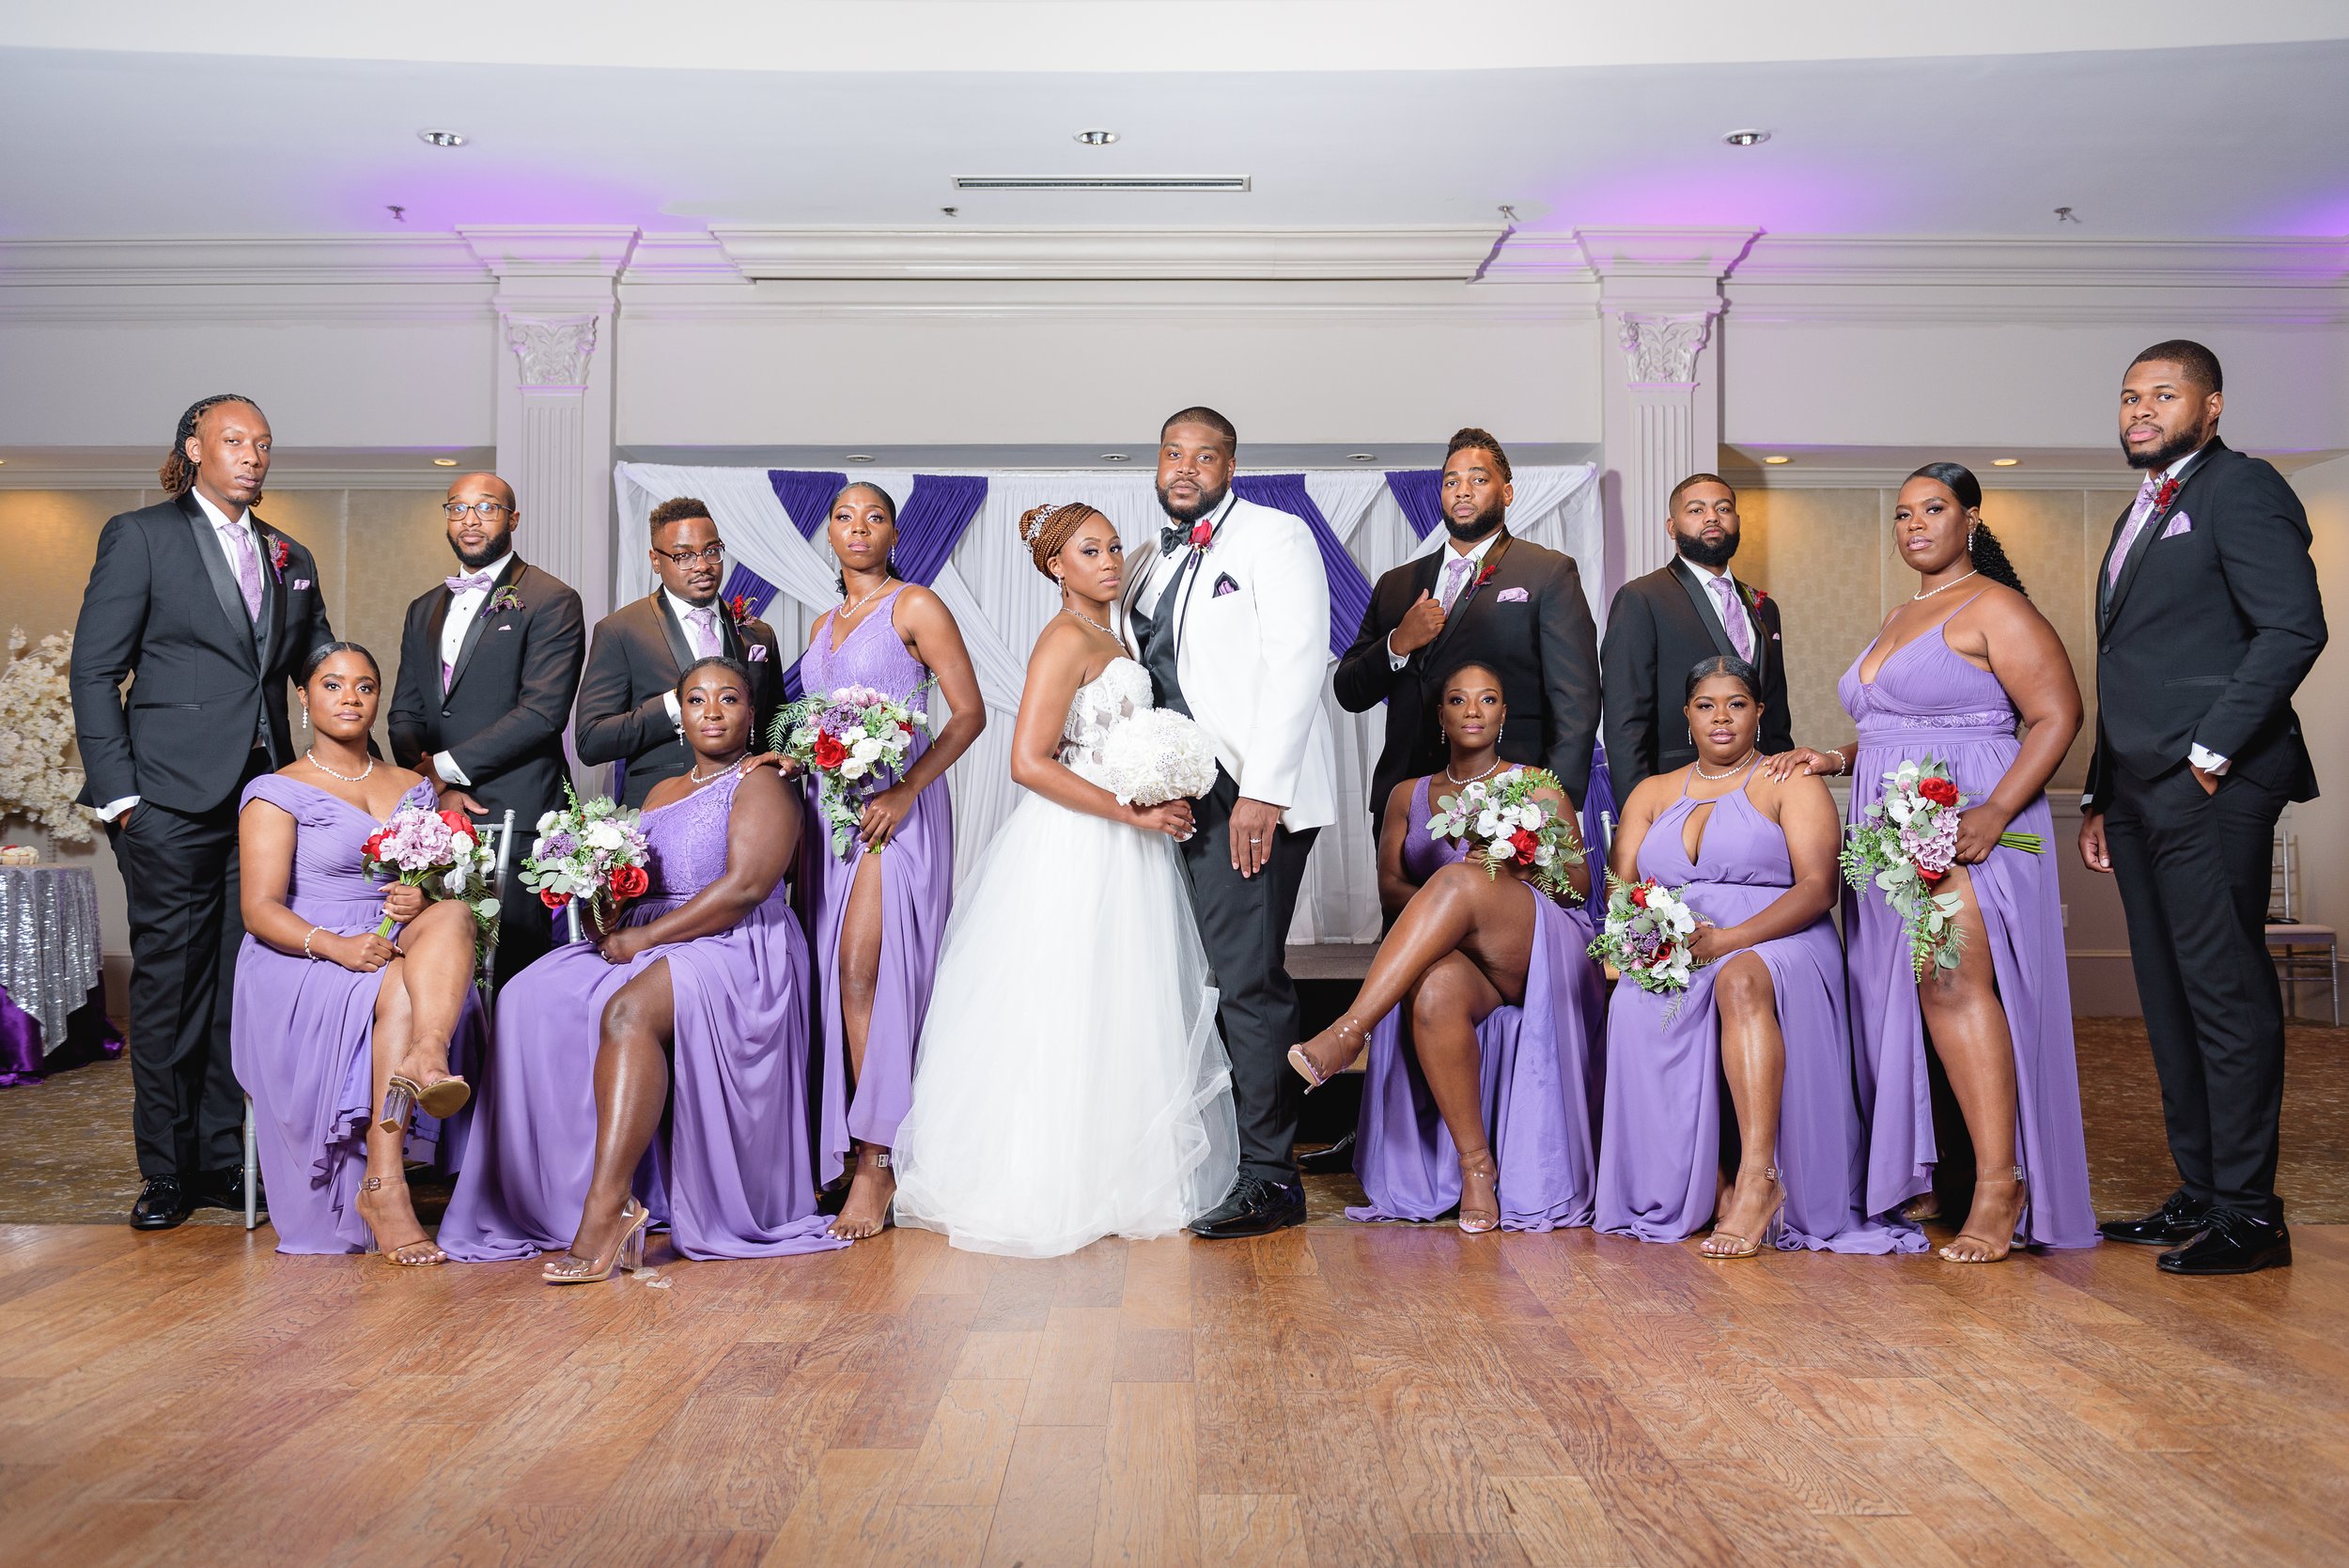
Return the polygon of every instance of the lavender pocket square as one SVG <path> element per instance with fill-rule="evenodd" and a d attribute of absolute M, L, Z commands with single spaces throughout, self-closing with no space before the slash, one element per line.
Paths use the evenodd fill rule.
<path fill-rule="evenodd" d="M 1499 591 L 1496 599 L 1497 603 L 1527 602 L 1529 598 L 1528 590 L 1522 586 L 1505 588 Z"/>
<path fill-rule="evenodd" d="M 1238 583 L 1228 574 L 1219 574 L 1213 587 L 1211 597 L 1218 598 L 1238 591 Z"/>
<path fill-rule="evenodd" d="M 769 650 L 764 644 L 753 644 L 746 648 L 746 656 L 749 662 L 763 662 L 767 660 Z"/>
<path fill-rule="evenodd" d="M 297 591 L 311 588 L 313 580 L 303 579 L 295 579 L 291 583 L 291 589 Z"/>
<path fill-rule="evenodd" d="M 2163 540 L 2190 533 L 2192 527 L 2189 516 L 2182 512 L 2176 515 L 2164 528 L 2158 537 Z"/>

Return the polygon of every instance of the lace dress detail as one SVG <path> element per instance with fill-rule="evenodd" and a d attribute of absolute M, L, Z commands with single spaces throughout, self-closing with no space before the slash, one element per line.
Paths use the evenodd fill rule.
<path fill-rule="evenodd" d="M 1153 706 L 1152 687 L 1147 671 L 1136 661 L 1123 657 L 1112 660 L 1095 679 L 1080 687 L 1074 695 L 1065 725 L 1059 759 L 1081 777 L 1104 787 L 1112 787 L 1101 759 L 1102 748 L 1112 731 L 1124 721 Z"/>

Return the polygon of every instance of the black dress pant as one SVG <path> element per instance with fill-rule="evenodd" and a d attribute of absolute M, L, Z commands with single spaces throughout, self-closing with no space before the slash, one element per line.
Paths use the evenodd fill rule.
<path fill-rule="evenodd" d="M 129 989 L 128 1048 L 133 1085 L 133 1133 L 142 1177 L 177 1176 L 184 1181 L 241 1167 L 242 1098 L 231 1058 L 232 983 L 242 936 L 237 847 L 237 815 L 242 785 L 271 768 L 266 754 L 257 749 L 248 758 L 236 793 L 210 810 L 190 815 L 145 800 L 108 829 L 126 890 L 132 965 Z"/>
<path fill-rule="evenodd" d="M 2275 1192 L 2285 1041 L 2279 982 L 2264 940 L 2274 832 L 2284 804 L 2283 792 L 2243 775 L 2226 775 L 2207 797 L 2186 764 L 2149 782 L 2120 771 L 2106 824 L 2108 846 L 2126 916 L 2134 970 L 2160 1086 L 2169 1143 L 2188 1198 L 2279 1222 L 2283 1209 Z"/>
<path fill-rule="evenodd" d="M 1302 1015 L 1295 986 L 1285 969 L 1286 938 L 1316 831 L 1274 830 L 1268 862 L 1253 878 L 1244 878 L 1231 865 L 1229 825 L 1238 796 L 1237 784 L 1221 768 L 1210 794 L 1193 803 L 1195 834 L 1178 847 L 1191 903 L 1219 992 L 1219 1021 L 1231 1063 L 1242 1172 L 1283 1183 L 1297 1181 L 1294 1148 L 1304 1082 L 1287 1064 L 1286 1052 L 1301 1039 Z"/>

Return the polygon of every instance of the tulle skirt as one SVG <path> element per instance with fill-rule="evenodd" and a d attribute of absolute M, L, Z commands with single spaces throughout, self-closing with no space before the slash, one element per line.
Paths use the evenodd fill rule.
<path fill-rule="evenodd" d="M 1237 1142 L 1228 1060 L 1215 1028 L 1216 1000 L 1172 841 L 1029 796 L 1014 811 L 951 918 L 915 1064 L 912 1101 L 894 1145 L 896 1222 L 941 1232 L 958 1249 L 1019 1256 L 1059 1256 L 1109 1234 L 1147 1238 L 1173 1234 L 1222 1199 L 1237 1171 Z"/>

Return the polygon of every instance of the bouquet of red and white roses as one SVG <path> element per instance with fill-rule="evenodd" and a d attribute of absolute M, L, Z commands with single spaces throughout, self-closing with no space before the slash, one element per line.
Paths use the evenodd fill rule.
<path fill-rule="evenodd" d="M 917 730 L 928 728 L 927 713 L 910 705 L 926 690 L 926 683 L 904 702 L 868 687 L 841 688 L 827 694 L 812 693 L 780 710 L 770 725 L 769 745 L 804 767 L 817 780 L 818 807 L 830 827 L 834 858 L 845 860 L 861 826 L 864 803 L 900 779 Z"/>
<path fill-rule="evenodd" d="M 1503 862 L 1528 868 L 1532 885 L 1554 896 L 1574 896 L 1565 874 L 1584 860 L 1568 819 L 1539 791 L 1550 790 L 1560 801 L 1566 798 L 1556 776 L 1541 768 L 1512 767 L 1494 778 L 1467 784 L 1430 817 L 1426 828 L 1432 838 L 1461 840 L 1493 877 Z"/>
<path fill-rule="evenodd" d="M 1678 890 L 1669 889 L 1650 878 L 1627 883 L 1610 873 L 1607 878 L 1609 896 L 1599 934 L 1587 948 L 1590 955 L 1610 965 L 1641 989 L 1656 994 L 1685 993 L 1695 965 L 1690 943 L 1702 922 Z"/>
<path fill-rule="evenodd" d="M 1863 808 L 1863 820 L 1846 827 L 1847 841 L 1839 857 L 1843 877 L 1854 889 L 1863 891 L 1873 883 L 1904 923 L 1911 949 L 1913 976 L 1956 968 L 1962 955 L 1962 931 L 1955 920 L 1965 902 L 1959 893 L 1933 892 L 1954 863 L 1955 844 L 1964 800 L 1943 761 L 1930 756 L 1906 762 L 1884 775 L 1882 798 Z M 2001 833 L 1999 846 L 2037 855 L 2045 847 L 2039 834 Z"/>
<path fill-rule="evenodd" d="M 536 826 L 537 837 L 522 862 L 521 879 L 551 910 L 563 911 L 577 902 L 586 904 L 590 923 L 599 933 L 612 929 L 623 905 L 648 891 L 648 845 L 639 824 L 639 813 L 600 796 L 583 804 L 567 784 L 567 807 L 542 815 Z"/>
<path fill-rule="evenodd" d="M 466 902 L 475 920 L 477 958 L 495 944 L 501 905 L 490 893 L 488 880 L 494 860 L 470 820 L 461 813 L 403 804 L 363 845 L 364 864 L 368 875 L 421 889 L 432 899 L 459 898 Z M 387 914 L 378 927 L 377 935 L 388 938 L 395 923 Z"/>

